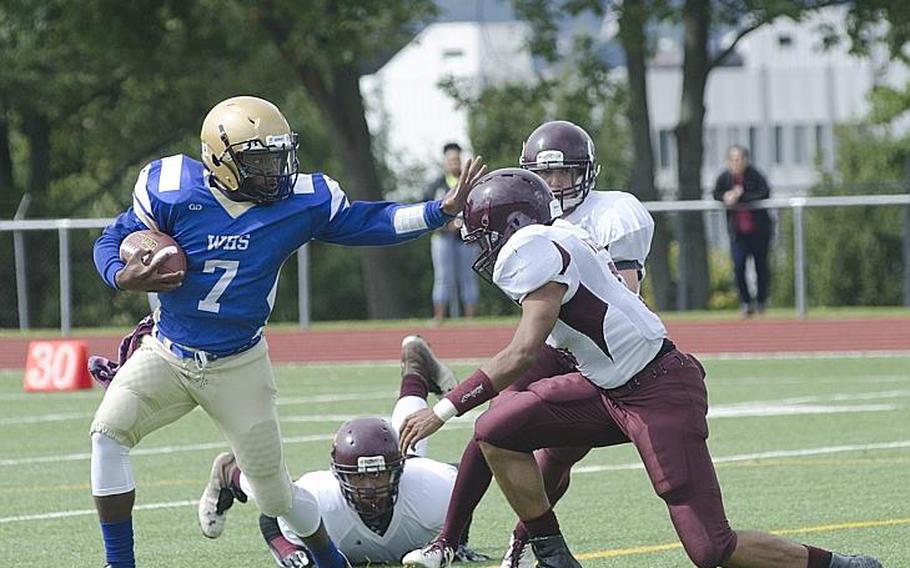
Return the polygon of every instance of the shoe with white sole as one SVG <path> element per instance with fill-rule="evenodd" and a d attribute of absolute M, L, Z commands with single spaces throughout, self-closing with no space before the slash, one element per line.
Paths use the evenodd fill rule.
<path fill-rule="evenodd" d="M 531 547 L 528 541 L 524 539 L 519 539 L 513 534 L 510 540 L 509 546 L 503 557 L 500 568 L 533 568 L 535 564 L 535 558 Z"/>
<path fill-rule="evenodd" d="M 437 541 L 431 542 L 422 548 L 408 553 L 402 559 L 402 566 L 424 568 L 448 568 L 452 564 L 455 552 L 453 548 L 442 541 Z"/>
<path fill-rule="evenodd" d="M 217 456 L 213 462 L 209 481 L 199 500 L 197 512 L 199 524 L 204 536 L 213 539 L 217 538 L 222 534 L 226 520 L 226 512 L 233 505 L 235 498 L 242 502 L 246 502 L 246 496 L 241 492 L 236 491 L 230 486 L 231 474 L 236 465 L 235 457 L 231 453 L 225 452 Z"/>
<path fill-rule="evenodd" d="M 426 382 L 429 391 L 440 396 L 444 395 L 453 389 L 458 384 L 453 372 L 437 358 L 425 340 L 417 335 L 409 335 L 402 340 L 401 359 L 402 376 L 409 374 L 417 374 Z"/>

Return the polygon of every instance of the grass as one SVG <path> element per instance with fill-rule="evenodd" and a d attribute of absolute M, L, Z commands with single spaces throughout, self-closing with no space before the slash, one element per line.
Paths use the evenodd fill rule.
<path fill-rule="evenodd" d="M 808 319 L 896 318 L 910 318 L 910 308 L 902 306 L 888 306 L 886 307 L 828 307 L 810 308 L 807 315 Z M 314 322 L 308 329 L 315 330 L 362 330 L 398 328 L 413 328 L 426 327 L 432 324 L 431 320 L 415 318 L 398 320 L 374 320 Z M 741 318 L 738 310 L 700 310 L 680 312 L 661 312 L 661 319 L 667 322 L 687 321 L 737 321 Z M 517 321 L 517 312 L 515 316 L 481 317 L 469 320 L 463 319 L 445 320 L 444 327 L 472 326 L 489 326 L 512 325 Z M 0 330 L 0 338 L 43 338 L 60 336 L 60 328 L 36 328 L 23 332 L 17 329 L 6 328 Z M 92 336 L 122 335 L 130 330 L 123 327 L 91 327 L 74 329 L 71 335 Z M 774 308 L 769 310 L 764 319 L 794 320 L 798 318 L 793 308 Z M 295 332 L 301 329 L 297 323 L 291 322 L 269 323 L 269 331 L 274 332 Z"/>
<path fill-rule="evenodd" d="M 910 447 L 870 448 L 865 446 L 910 440 L 910 358 L 707 361 L 711 405 L 720 415 L 712 419 L 710 445 L 724 493 L 728 516 L 734 527 L 784 531 L 791 538 L 842 551 L 863 551 L 880 557 L 886 566 L 910 566 L 910 503 L 906 492 Z M 87 458 L 89 421 L 102 393 L 21 394 L 19 373 L 0 372 L 0 545 L 2 566 L 102 566 L 103 551 L 94 513 L 78 514 L 92 509 Z M 641 469 L 593 469 L 638 462 L 631 446 L 592 451 L 557 510 L 571 547 L 587 567 L 689 567 L 664 509 Z M 274 566 L 258 535 L 255 509 L 249 505 L 233 508 L 225 535 L 216 542 L 202 538 L 196 525 L 194 507 L 186 505 L 135 512 L 138 564 L 144 567 L 265 567 Z M 337 421 L 295 422 L 293 416 L 387 414 L 393 405 L 399 372 L 395 366 L 289 366 L 278 369 L 285 437 L 331 433 L 338 427 Z M 206 481 L 211 461 L 219 448 L 133 456 L 139 506 L 195 500 Z M 513 517 L 498 489 L 493 487 L 475 515 L 472 543 L 477 548 L 497 558 L 506 544 Z M 180 421 L 147 437 L 139 449 L 222 442 L 221 436 L 206 415 L 197 409 Z M 287 444 L 289 466 L 295 473 L 327 467 L 329 441 Z M 431 457 L 455 462 L 471 430 L 453 423 L 431 439 Z M 363 392 L 364 399 L 354 402 L 301 403 L 308 396 Z M 19 522 L 12 517 L 53 513 L 74 515 Z M 735 410 L 753 402 L 751 417 Z M 22 463 L 29 458 L 48 458 L 46 463 Z M 851 446 L 851 451 L 831 450 Z M 798 452 L 821 448 L 817 453 Z"/>

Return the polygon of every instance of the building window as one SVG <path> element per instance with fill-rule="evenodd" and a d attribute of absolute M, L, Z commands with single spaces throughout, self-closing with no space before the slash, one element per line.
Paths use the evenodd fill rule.
<path fill-rule="evenodd" d="M 669 130 L 660 130 L 658 134 L 659 140 L 659 165 L 661 169 L 669 169 L 672 164 L 671 154 L 672 150 L 672 132 Z"/>
<path fill-rule="evenodd" d="M 788 34 L 779 34 L 777 40 L 778 38 L 778 43 L 780 48 L 785 49 L 791 48 L 794 42 L 792 37 Z"/>
<path fill-rule="evenodd" d="M 826 149 L 825 136 L 825 127 L 821 124 L 815 124 L 815 138 L 814 142 L 815 154 L 814 159 L 820 163 L 824 163 L 826 154 L 825 147 Z"/>
<path fill-rule="evenodd" d="M 709 166 L 716 166 L 718 163 L 719 150 L 718 143 L 718 129 L 714 127 L 708 127 L 705 132 L 704 146 L 705 160 Z"/>
<path fill-rule="evenodd" d="M 807 160 L 806 151 L 806 127 L 803 125 L 797 125 L 794 127 L 793 138 L 793 163 L 800 165 L 805 164 Z"/>
<path fill-rule="evenodd" d="M 751 157 L 751 162 L 755 163 L 758 159 L 759 152 L 758 135 L 758 129 L 754 126 L 748 126 L 748 147 Z"/>
<path fill-rule="evenodd" d="M 783 127 L 780 125 L 775 125 L 773 131 L 773 152 L 774 164 L 779 165 L 783 164 Z"/>
<path fill-rule="evenodd" d="M 740 145 L 739 132 L 739 128 L 735 126 L 730 126 L 727 129 L 726 137 L 727 135 L 727 146 Z"/>

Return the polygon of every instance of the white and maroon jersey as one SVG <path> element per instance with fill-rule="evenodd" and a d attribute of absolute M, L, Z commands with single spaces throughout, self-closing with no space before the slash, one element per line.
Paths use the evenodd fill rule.
<path fill-rule="evenodd" d="M 316 496 L 326 530 L 340 551 L 354 564 L 373 563 L 399 563 L 402 556 L 412 550 L 421 548 L 437 536 L 442 528 L 457 472 L 454 466 L 426 458 L 411 458 L 406 461 L 399 488 L 399 493 L 390 524 L 384 535 L 378 535 L 367 527 L 353 508 L 345 501 L 338 481 L 330 471 L 318 471 L 305 474 L 296 483 Z M 285 537 L 296 544 L 303 545 L 301 541 L 279 517 L 279 524 Z"/>
<path fill-rule="evenodd" d="M 619 268 L 643 268 L 651 246 L 655 223 L 650 213 L 634 195 L 620 191 L 591 191 L 585 200 L 575 209 L 562 219 L 585 230 L 597 244 L 607 248 Z"/>
<path fill-rule="evenodd" d="M 546 342 L 553 347 L 567 350 L 576 358 L 578 370 L 593 383 L 603 388 L 614 388 L 624 384 L 656 356 L 668 334 L 660 319 L 632 292 L 623 284 L 617 273 L 608 252 L 591 239 L 587 233 L 563 220 L 557 220 L 551 226 L 533 225 L 522 228 L 507 241 L 500 252 L 494 269 L 493 282 L 519 304 L 526 296 L 549 282 L 559 282 L 567 286 L 558 320 Z"/>

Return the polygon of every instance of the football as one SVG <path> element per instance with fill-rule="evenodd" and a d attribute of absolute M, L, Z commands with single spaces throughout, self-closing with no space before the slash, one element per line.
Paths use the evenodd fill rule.
<path fill-rule="evenodd" d="M 119 251 L 121 259 L 125 261 L 137 252 L 144 252 L 143 261 L 146 266 L 161 254 L 171 254 L 159 268 L 158 273 L 169 273 L 186 270 L 187 263 L 186 255 L 174 239 L 168 235 L 158 231 L 150 230 L 141 230 L 129 234 L 121 243 Z"/>

